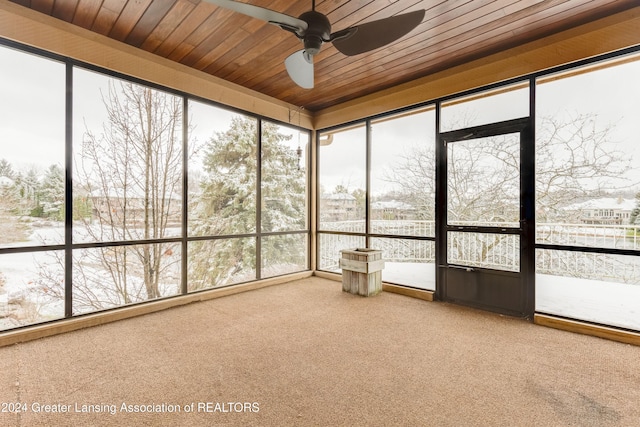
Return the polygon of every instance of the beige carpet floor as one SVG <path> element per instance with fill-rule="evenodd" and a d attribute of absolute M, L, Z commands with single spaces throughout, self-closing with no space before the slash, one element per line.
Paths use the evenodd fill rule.
<path fill-rule="evenodd" d="M 30 342 L 0 348 L 0 426 L 163 426 L 599 426 L 640 426 L 640 347 L 541 327 L 521 320 L 443 303 L 432 303 L 388 293 L 365 299 L 342 292 L 340 283 L 316 278 L 308 279 L 194 304 L 115 323 Z"/>

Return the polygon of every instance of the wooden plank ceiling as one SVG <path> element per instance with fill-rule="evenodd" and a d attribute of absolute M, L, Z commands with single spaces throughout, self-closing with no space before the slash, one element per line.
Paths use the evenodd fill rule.
<path fill-rule="evenodd" d="M 347 57 L 338 52 L 330 43 L 325 43 L 315 62 L 315 88 L 307 91 L 295 85 L 288 77 L 283 62 L 288 55 L 302 48 L 302 43 L 292 34 L 270 24 L 197 0 L 12 0 L 19 4 L 125 43 L 312 111 L 318 110 L 411 80 L 633 7 L 638 5 L 638 0 L 383 0 L 316 0 L 316 10 L 328 16 L 333 32 L 354 25 L 421 8 L 427 10 L 423 22 L 413 31 L 398 41 L 383 48 L 357 56 Z M 311 0 L 241 0 L 296 17 L 311 9 Z"/>

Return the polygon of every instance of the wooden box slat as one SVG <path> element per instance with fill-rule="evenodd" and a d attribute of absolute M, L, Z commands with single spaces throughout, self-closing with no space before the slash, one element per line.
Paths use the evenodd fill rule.
<path fill-rule="evenodd" d="M 378 294 L 382 291 L 382 270 L 384 267 L 384 261 L 382 258 L 382 251 L 371 249 L 363 249 L 357 248 L 353 249 L 341 250 L 340 266 L 342 269 L 342 284 L 343 291 L 363 296 L 370 296 Z"/>

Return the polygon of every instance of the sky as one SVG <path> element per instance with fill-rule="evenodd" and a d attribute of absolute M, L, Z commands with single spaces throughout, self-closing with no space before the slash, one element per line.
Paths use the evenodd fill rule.
<path fill-rule="evenodd" d="M 32 164 L 39 165 L 49 165 L 53 163 L 64 165 L 65 69 L 64 64 L 22 53 L 0 46 L 0 159 L 4 158 L 18 167 L 27 167 Z"/>

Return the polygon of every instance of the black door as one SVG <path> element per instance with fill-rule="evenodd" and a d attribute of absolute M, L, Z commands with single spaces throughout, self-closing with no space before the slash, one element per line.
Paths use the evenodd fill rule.
<path fill-rule="evenodd" d="M 533 245 L 528 244 L 533 217 L 531 206 L 533 196 L 532 165 L 525 157 L 531 148 L 529 118 L 524 118 L 440 134 L 441 158 L 439 175 L 442 191 L 439 227 L 439 297 L 444 300 L 516 316 L 527 317 L 533 315 L 533 274 L 529 274 L 534 258 Z"/>

